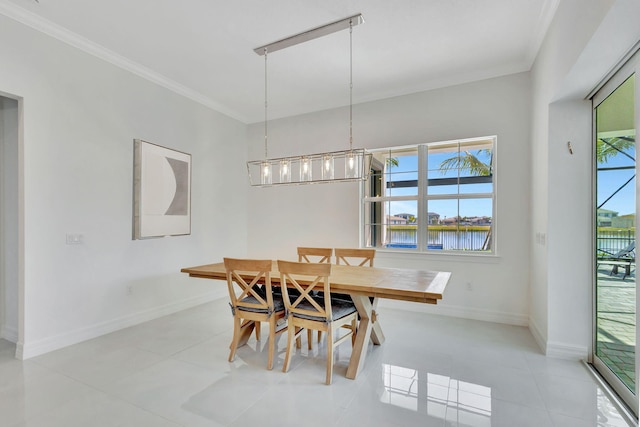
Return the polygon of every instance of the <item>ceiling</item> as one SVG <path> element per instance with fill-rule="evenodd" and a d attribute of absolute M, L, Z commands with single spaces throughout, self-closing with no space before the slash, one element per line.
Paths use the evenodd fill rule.
<path fill-rule="evenodd" d="M 360 12 L 366 22 L 353 28 L 353 104 L 530 70 L 559 0 L 208 0 L 0 0 L 1 13 L 120 66 L 246 123 L 261 122 L 265 117 L 265 60 L 252 49 L 280 39 Z M 267 63 L 268 118 L 272 119 L 349 105 L 349 31 L 345 30 L 270 54 Z"/>

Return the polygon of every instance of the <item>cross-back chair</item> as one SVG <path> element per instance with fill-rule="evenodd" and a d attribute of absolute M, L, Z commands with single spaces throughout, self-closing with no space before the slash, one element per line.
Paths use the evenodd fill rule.
<path fill-rule="evenodd" d="M 331 300 L 330 282 L 329 278 L 332 265 L 327 263 L 301 263 L 285 261 L 278 261 L 278 267 L 280 274 L 284 300 L 287 312 L 288 337 L 286 354 L 283 369 L 283 373 L 288 371 L 291 360 L 293 343 L 305 329 L 327 332 L 327 351 L 326 384 L 331 384 L 333 369 L 333 355 L 335 347 L 347 341 L 353 341 L 357 328 L 357 313 L 355 305 L 351 302 L 335 300 Z M 345 325 L 349 325 L 348 332 L 340 337 L 338 332 Z M 294 297 L 289 295 L 288 286 L 298 291 L 299 295 Z M 323 294 L 322 298 L 313 296 L 313 290 L 321 290 Z"/>
<path fill-rule="evenodd" d="M 334 249 L 337 265 L 341 264 L 359 266 L 366 266 L 373 267 L 376 249 L 361 249 L 339 248 Z"/>
<path fill-rule="evenodd" d="M 298 258 L 298 262 L 305 262 L 309 263 L 313 262 L 318 263 L 331 263 L 331 259 L 333 255 L 333 248 L 302 247 L 297 247 Z M 312 349 L 312 330 L 308 328 L 307 335 L 308 349 Z M 322 331 L 317 331 L 317 341 L 320 342 L 322 337 Z M 290 291 L 290 293 L 295 294 L 295 292 Z"/>
<path fill-rule="evenodd" d="M 256 338 L 260 340 L 260 322 L 269 322 L 268 369 L 272 370 L 275 350 L 275 341 L 276 335 L 286 330 L 284 325 L 278 327 L 278 320 L 285 318 L 285 307 L 281 296 L 276 295 L 272 292 L 271 277 L 272 260 L 257 260 L 224 258 L 231 309 L 234 319 L 234 330 L 232 342 L 230 348 L 229 361 L 233 362 L 239 342 L 247 335 L 248 328 L 255 326 L 256 330 Z"/>
<path fill-rule="evenodd" d="M 298 262 L 330 263 L 333 253 L 333 248 L 327 248 L 305 247 L 297 247 L 298 258 Z"/>

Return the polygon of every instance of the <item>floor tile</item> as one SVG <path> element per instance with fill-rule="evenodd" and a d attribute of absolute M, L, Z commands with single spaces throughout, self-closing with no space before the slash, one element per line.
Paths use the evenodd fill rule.
<path fill-rule="evenodd" d="M 285 336 L 277 337 L 274 370 L 267 370 L 268 335 L 264 332 L 259 342 L 253 335 L 246 345 L 238 349 L 234 361 L 228 361 L 232 324 L 226 301 L 219 300 L 24 361 L 14 359 L 15 345 L 0 339 L 0 424 L 10 426 L 196 426 L 338 426 L 351 427 L 360 425 L 394 427 L 413 425 L 445 427 L 496 426 L 576 427 L 583 426 L 622 427 L 626 425 L 619 412 L 580 362 L 554 359 L 543 356 L 527 328 L 381 308 L 378 315 L 387 340 L 380 346 L 367 343 L 365 365 L 355 381 L 345 377 L 351 351 L 349 344 L 339 346 L 336 351 L 332 385 L 325 385 L 326 343 L 314 341 L 310 351 L 304 338 L 302 348 L 295 350 L 289 372 L 282 372 L 286 346 Z"/>

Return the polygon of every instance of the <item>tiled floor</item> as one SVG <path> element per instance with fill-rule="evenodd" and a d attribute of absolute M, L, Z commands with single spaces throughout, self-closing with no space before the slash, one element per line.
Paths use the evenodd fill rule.
<path fill-rule="evenodd" d="M 293 356 L 291 372 L 281 373 L 285 339 L 281 336 L 275 370 L 266 371 L 265 335 L 258 345 L 253 337 L 247 346 L 240 348 L 234 363 L 227 362 L 232 321 L 226 301 L 220 300 L 22 362 L 13 358 L 14 345 L 0 339 L 0 425 L 5 426 L 262 426 L 487 426 L 532 427 L 621 426 L 627 425 L 581 363 L 543 357 L 526 328 L 385 309 L 379 311 L 387 340 L 382 346 L 369 346 L 365 369 L 355 381 L 344 378 L 350 351 L 348 344 L 339 347 L 332 386 L 324 385 L 324 351 L 316 345 L 310 353 L 304 347 Z"/>

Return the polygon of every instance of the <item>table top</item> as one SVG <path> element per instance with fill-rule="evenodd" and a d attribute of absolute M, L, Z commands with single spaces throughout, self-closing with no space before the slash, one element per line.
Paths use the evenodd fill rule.
<path fill-rule="evenodd" d="M 330 278 L 331 290 L 340 293 L 346 293 L 354 295 L 365 295 L 378 298 L 385 298 L 435 304 L 441 299 L 451 275 L 449 272 L 393 268 L 367 267 L 359 267 L 333 264 Z M 192 267 L 182 268 L 180 272 L 187 273 L 192 277 L 226 280 L 226 273 L 224 263 L 216 263 Z M 280 278 L 275 261 L 271 271 L 271 280 L 273 285 L 279 285 Z"/>

